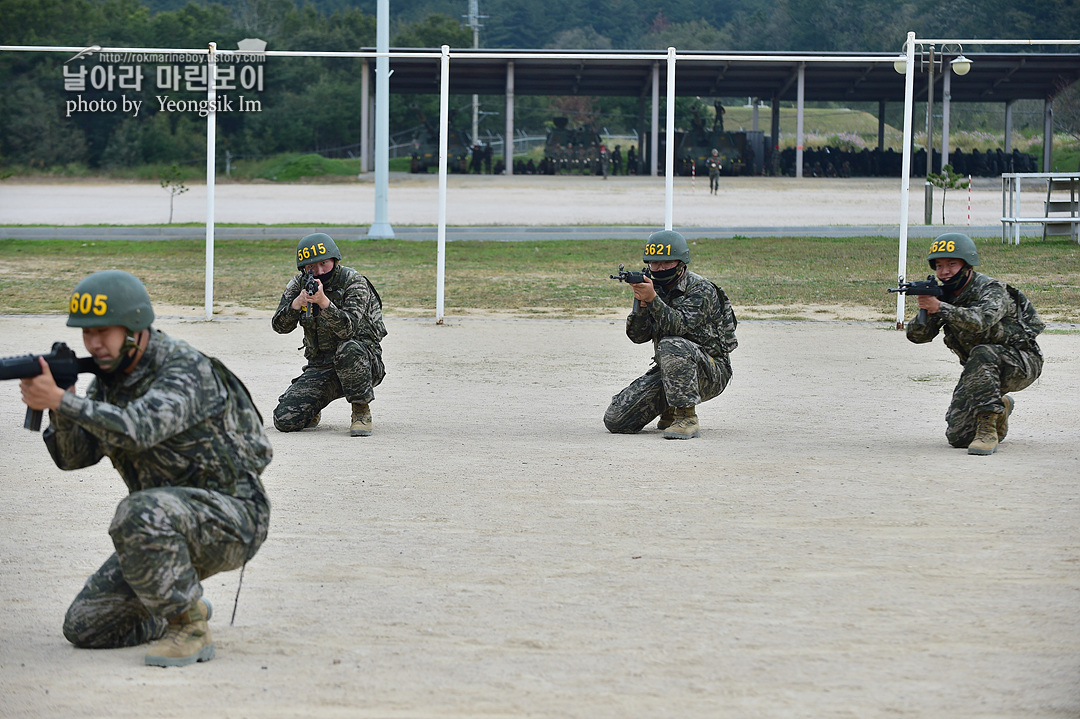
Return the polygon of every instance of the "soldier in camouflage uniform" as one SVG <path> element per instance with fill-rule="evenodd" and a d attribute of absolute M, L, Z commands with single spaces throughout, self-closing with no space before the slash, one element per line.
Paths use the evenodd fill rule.
<path fill-rule="evenodd" d="M 374 398 L 374 389 L 385 375 L 380 341 L 386 336 L 380 297 L 370 281 L 354 269 L 340 265 L 341 254 L 334 240 L 323 232 L 303 237 L 298 244 L 296 262 L 298 272 L 287 285 L 272 320 L 272 329 L 281 334 L 291 333 L 299 324 L 303 329 L 306 364 L 301 374 L 281 396 L 273 415 L 275 428 L 283 432 L 291 432 L 317 425 L 323 408 L 336 398 L 345 397 L 352 405 L 350 436 L 368 436 L 372 434 L 372 419 L 369 404 Z M 310 292 L 304 287 L 310 280 L 318 290 Z"/>
<path fill-rule="evenodd" d="M 710 194 L 718 194 L 720 172 L 722 168 L 722 163 L 717 149 L 712 149 L 711 154 L 707 159 L 705 164 L 708 171 L 710 187 Z"/>
<path fill-rule="evenodd" d="M 1024 294 L 1005 283 L 977 272 L 972 268 L 980 263 L 976 247 L 969 237 L 960 233 L 946 233 L 937 238 L 931 246 L 928 261 L 942 285 L 942 297 L 918 296 L 919 315 L 906 324 L 906 337 L 914 343 L 929 343 L 940 331 L 944 331 L 944 342 L 959 358 L 963 369 L 946 416 L 946 436 L 952 447 L 968 448 L 968 454 L 992 455 L 1008 431 L 1008 419 L 1016 401 L 1005 392 L 1016 392 L 1032 384 L 1041 374 L 1044 359 L 1035 338 L 1045 326 Z"/>
<path fill-rule="evenodd" d="M 642 261 L 649 263 L 649 272 L 642 283 L 631 284 L 634 294 L 634 308 L 626 322 L 626 333 L 632 342 L 639 344 L 652 341 L 654 346 L 654 366 L 614 397 L 603 418 L 606 426 L 612 433 L 636 433 L 659 415 L 658 427 L 666 439 L 688 439 L 700 436 L 695 406 L 719 395 L 726 387 L 732 375 L 729 353 L 737 347 L 735 332 L 737 321 L 724 290 L 688 269 L 690 254 L 688 245 L 681 233 L 665 230 L 651 234 L 646 244 Z"/>
<path fill-rule="evenodd" d="M 108 456 L 131 492 L 120 502 L 109 529 L 116 552 L 89 578 L 67 612 L 63 628 L 67 640 L 81 648 L 129 647 L 160 639 L 145 655 L 146 665 L 181 666 L 214 658 L 214 646 L 207 626 L 213 608 L 204 597 L 200 579 L 241 567 L 254 556 L 267 535 L 270 506 L 259 476 L 273 456 L 260 415 L 242 383 L 217 360 L 201 354 L 186 343 L 150 327 L 155 315 L 142 282 L 126 272 L 107 271 L 89 275 L 74 289 L 67 325 L 82 328 L 84 343 L 99 369 L 84 398 L 58 387 L 44 359 L 40 376 L 21 380 L 23 400 L 31 409 L 49 410 L 50 422 L 43 439 L 57 466 L 65 471 L 90 466 Z"/>

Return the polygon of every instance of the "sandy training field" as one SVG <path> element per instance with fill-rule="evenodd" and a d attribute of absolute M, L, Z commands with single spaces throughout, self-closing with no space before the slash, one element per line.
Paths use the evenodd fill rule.
<path fill-rule="evenodd" d="M 427 320 L 391 319 L 385 347 L 388 373 L 374 404 L 375 436 L 350 439 L 345 401 L 329 406 L 320 428 L 286 436 L 271 430 L 276 457 L 263 478 L 274 506 L 269 539 L 246 571 L 234 626 L 229 624 L 239 573 L 213 576 L 203 584 L 216 609 L 211 625 L 219 656 L 212 662 L 173 671 L 142 667 L 142 648 L 90 652 L 70 647 L 60 632 L 64 611 L 84 580 L 112 551 L 106 528 L 125 488 L 109 464 L 65 474 L 53 466 L 39 437 L 23 429 L 16 382 L 0 385 L 0 441 L 3 445 L 0 584 L 0 714 L 7 716 L 452 717 L 1072 717 L 1080 713 L 1080 652 L 1078 518 L 1080 335 L 1046 335 L 1044 378 L 1020 395 L 1008 438 L 993 457 L 974 457 L 945 444 L 943 416 L 959 366 L 940 343 L 916 348 L 894 330 L 868 323 L 744 322 L 729 390 L 700 408 L 702 437 L 688 442 L 665 441 L 654 428 L 635 436 L 610 436 L 600 420 L 611 395 L 648 365 L 648 349 L 628 343 L 620 319 L 528 320 L 469 318 L 438 326 Z M 296 336 L 276 336 L 264 317 L 203 322 L 165 318 L 158 326 L 225 360 L 248 384 L 265 416 L 300 365 Z M 0 318 L 0 354 L 6 356 L 80 338 L 60 317 Z"/>
<path fill-rule="evenodd" d="M 109 462 L 67 474 L 54 467 L 39 436 L 23 429 L 17 382 L 0 383 L 0 627 L 0 717 L 502 717 L 649 718 L 1080 717 L 1080 415 L 1080 334 L 1045 334 L 1043 379 L 1019 394 L 1008 438 L 994 457 L 974 457 L 946 445 L 943 418 L 960 366 L 941 343 L 915 347 L 887 323 L 743 321 L 729 389 L 699 408 L 703 435 L 689 442 L 664 441 L 654 427 L 632 437 L 607 434 L 601 418 L 612 395 L 648 367 L 650 350 L 626 340 L 621 313 L 585 320 L 448 317 L 446 325 L 390 314 L 384 350 L 388 374 L 372 405 L 376 431 L 370 438 L 348 438 L 349 407 L 340 400 L 325 410 L 321 427 L 287 436 L 270 429 L 276 457 L 263 477 L 273 506 L 269 539 L 246 569 L 234 624 L 230 624 L 239 572 L 207 578 L 217 659 L 170 671 L 142 666 L 144 649 L 77 651 L 61 635 L 64 612 L 84 581 L 112 552 L 107 526 L 126 489 Z M 276 336 L 265 315 L 199 321 L 160 307 L 158 327 L 225 361 L 247 384 L 266 418 L 301 364 L 299 335 Z M 130 193 L 90 188 L 0 185 L 0 223 L 153 222 Z M 562 217 L 619 223 L 610 211 L 646 205 L 656 188 L 643 184 L 639 195 L 606 192 L 601 213 L 591 193 L 557 197 L 524 189 L 518 206 L 488 186 L 456 205 L 454 222 L 556 225 Z M 811 183 L 757 202 L 758 223 L 885 225 L 896 220 L 896 185 L 851 193 L 852 203 L 827 203 Z M 318 197 L 364 190 L 362 184 L 297 190 L 289 213 L 280 212 L 285 197 L 249 186 L 230 191 L 259 198 L 221 203 L 221 222 L 363 222 Z M 0 356 L 45 351 L 59 339 L 83 352 L 79 335 L 59 316 L 0 316 Z M 722 196 L 707 219 L 676 218 L 676 225 L 741 224 L 751 211 Z M 159 187 L 134 186 L 140 195 L 167 203 Z M 430 222 L 393 212 L 393 222 Z M 710 200 L 699 182 L 697 204 Z M 483 215 L 474 208 L 501 199 Z"/>

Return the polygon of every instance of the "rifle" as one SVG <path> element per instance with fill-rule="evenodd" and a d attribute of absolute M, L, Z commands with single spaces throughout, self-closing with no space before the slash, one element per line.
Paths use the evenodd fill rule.
<path fill-rule="evenodd" d="M 644 282 L 645 277 L 650 277 L 648 268 L 644 268 L 640 271 L 628 271 L 624 269 L 624 265 L 620 263 L 617 274 L 608 275 L 612 279 L 630 284 L 639 284 Z M 640 306 L 640 302 L 635 298 L 633 302 L 633 310 L 636 314 Z"/>
<path fill-rule="evenodd" d="M 312 296 L 318 292 L 319 288 L 319 284 L 315 277 L 314 272 L 305 272 L 302 291 L 306 292 L 308 296 Z M 305 305 L 306 310 L 314 316 L 318 307 L 314 307 L 310 304 Z"/>
<path fill-rule="evenodd" d="M 30 354 L 0 358 L 0 380 L 18 379 L 36 376 L 42 373 L 38 357 L 42 356 L 48 364 L 57 385 L 65 390 L 75 384 L 78 374 L 90 372 L 96 374 L 101 373 L 92 357 L 77 358 L 65 342 L 55 342 L 49 355 L 36 355 Z M 24 423 L 24 428 L 34 431 L 40 431 L 43 412 L 39 410 L 33 410 L 27 407 Z"/>
<path fill-rule="evenodd" d="M 305 279 L 303 287 L 304 291 L 309 295 L 317 294 L 319 286 L 313 272 L 305 273 Z"/>
<path fill-rule="evenodd" d="M 628 271 L 624 269 L 624 264 L 619 264 L 618 274 L 609 275 L 610 279 L 633 284 L 639 284 L 644 282 L 644 277 L 648 276 L 648 271 L 645 267 L 640 271 Z"/>
<path fill-rule="evenodd" d="M 943 296 L 943 291 L 941 287 L 937 282 L 935 276 L 931 274 L 927 276 L 927 280 L 899 283 L 897 288 L 889 288 L 887 291 L 891 293 L 903 293 L 909 295 L 919 295 L 939 297 Z M 919 322 L 926 322 L 927 318 L 927 311 L 921 308 L 918 315 Z"/>

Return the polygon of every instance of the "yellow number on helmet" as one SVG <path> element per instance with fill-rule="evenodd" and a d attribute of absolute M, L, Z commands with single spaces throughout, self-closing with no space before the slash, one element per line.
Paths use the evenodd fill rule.
<path fill-rule="evenodd" d="M 69 311 L 72 313 L 78 313 L 79 309 L 79 293 L 74 293 L 71 298 L 70 303 Z"/>
<path fill-rule="evenodd" d="M 946 248 L 947 251 L 952 252 L 955 250 L 955 245 L 954 241 L 948 241 Z"/>
<path fill-rule="evenodd" d="M 318 246 L 318 254 L 326 254 L 326 249 L 324 243 L 319 242 L 317 248 Z"/>
<path fill-rule="evenodd" d="M 101 316 L 107 312 L 107 295 L 98 295 L 94 296 L 93 309 L 94 314 Z"/>
<path fill-rule="evenodd" d="M 89 293 L 83 293 L 79 299 L 79 313 L 84 314 L 88 314 L 91 308 L 92 298 Z"/>

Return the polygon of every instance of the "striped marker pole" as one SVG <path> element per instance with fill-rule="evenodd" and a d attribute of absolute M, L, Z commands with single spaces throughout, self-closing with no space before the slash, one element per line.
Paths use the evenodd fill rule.
<path fill-rule="evenodd" d="M 968 180 L 968 187 L 967 218 L 967 225 L 970 226 L 971 224 L 971 189 L 972 179 L 970 174 Z"/>

